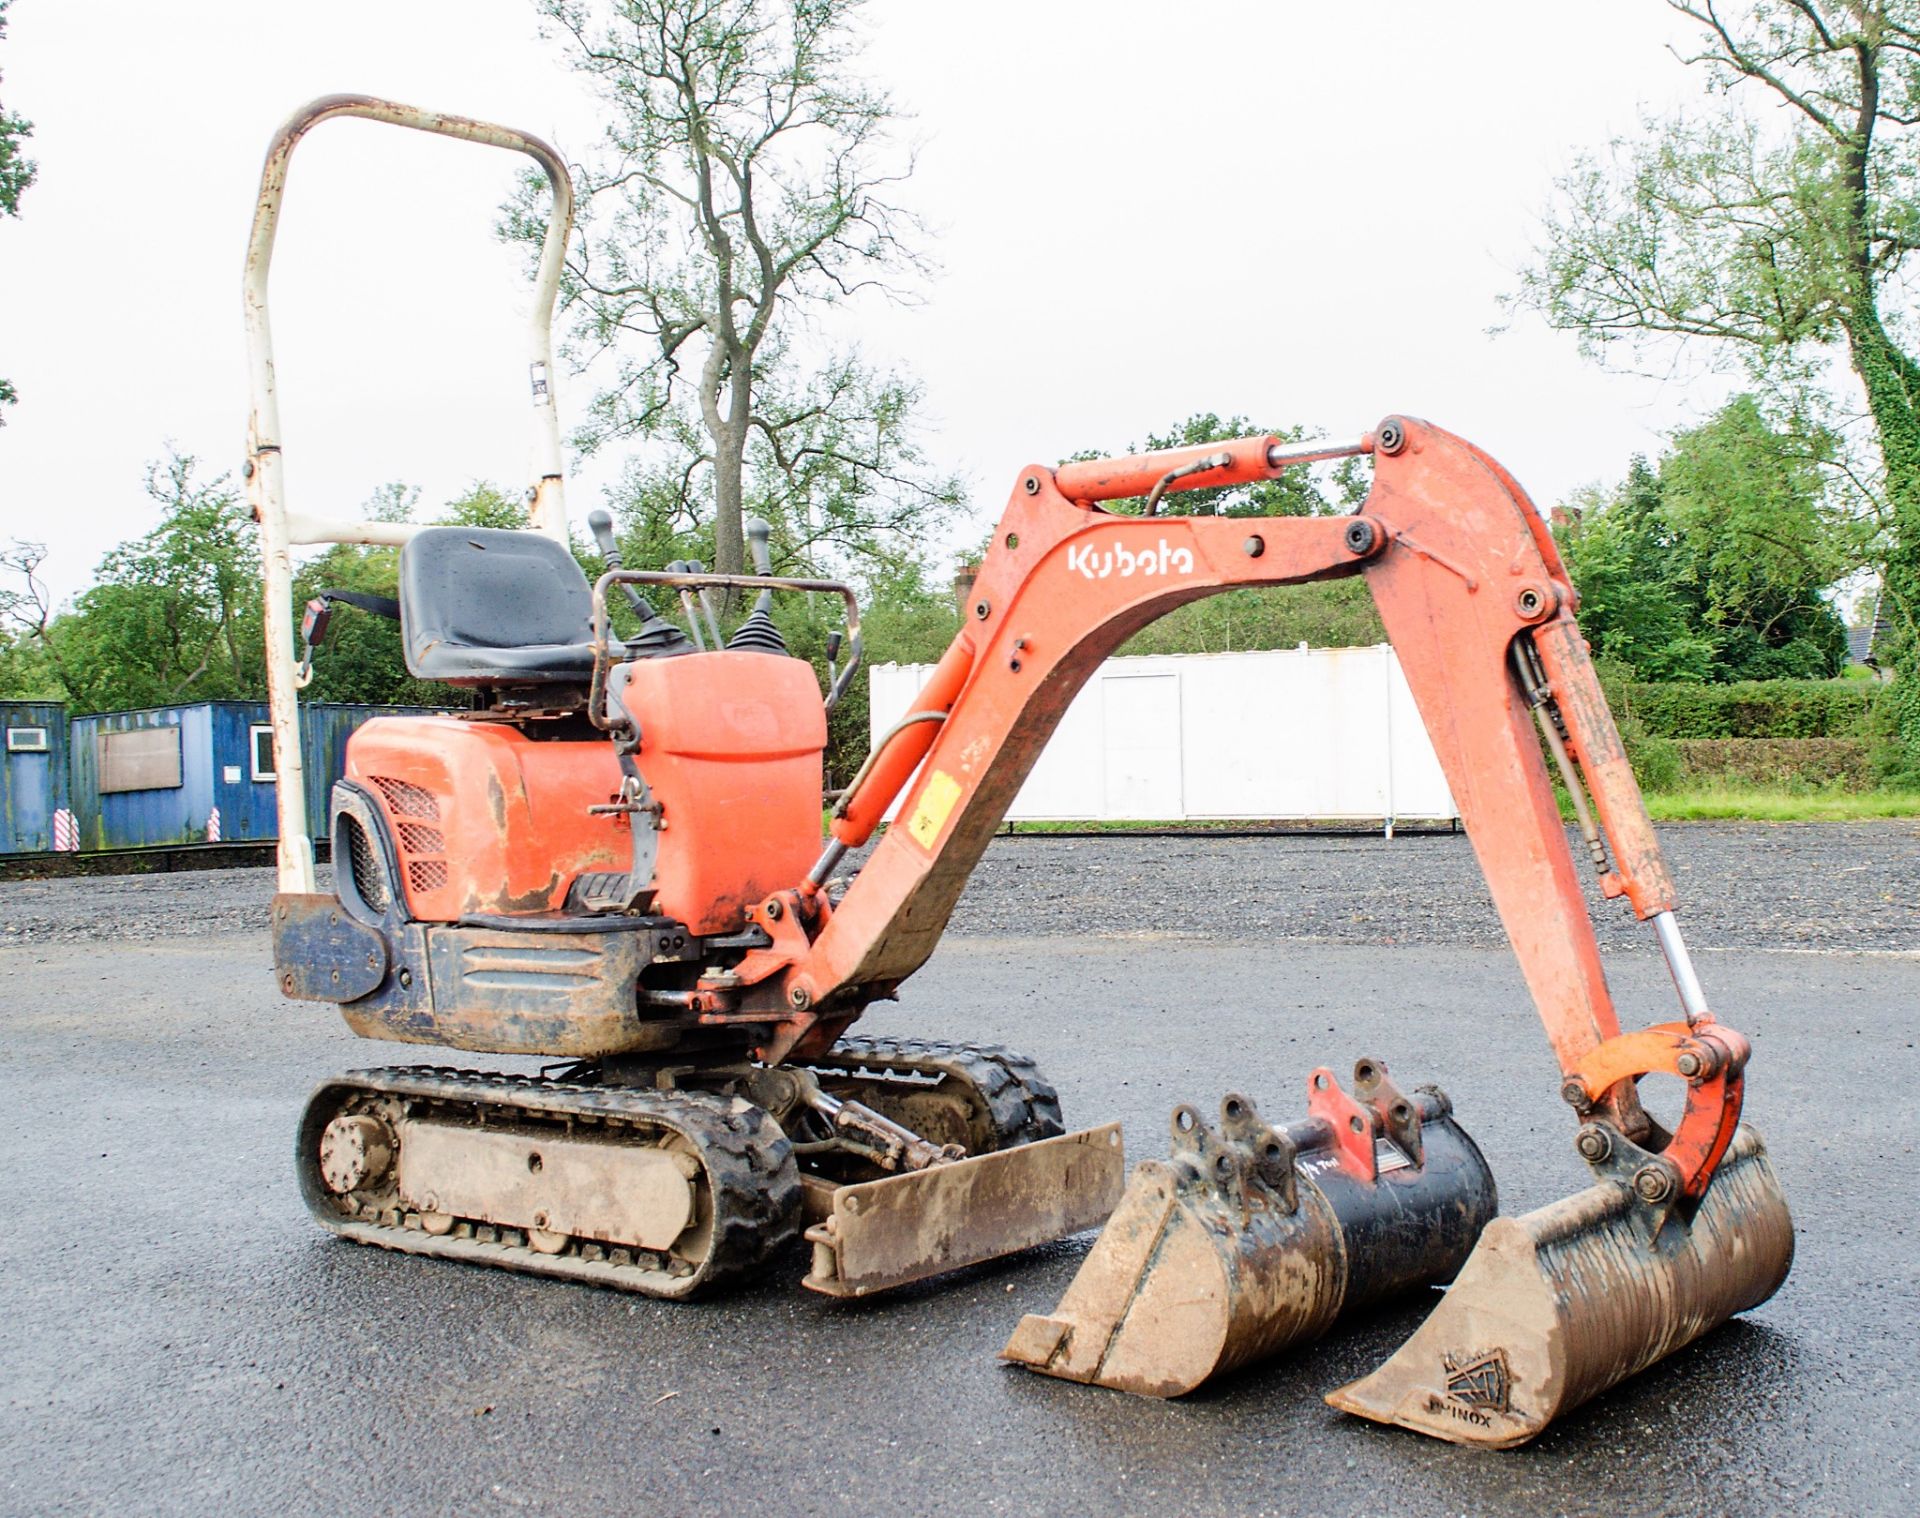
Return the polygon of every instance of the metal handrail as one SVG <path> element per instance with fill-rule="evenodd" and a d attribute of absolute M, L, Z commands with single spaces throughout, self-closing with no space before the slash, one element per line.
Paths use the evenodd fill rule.
<path fill-rule="evenodd" d="M 615 658 L 610 632 L 606 593 L 616 584 L 653 584 L 679 589 L 721 588 L 759 591 L 768 589 L 838 594 L 847 606 L 845 634 L 849 650 L 848 660 L 823 698 L 830 713 L 846 691 L 862 660 L 863 649 L 858 601 L 852 589 L 843 582 L 815 579 L 620 569 L 604 573 L 594 585 L 592 596 L 592 650 L 594 659 L 589 701 L 589 717 L 595 726 L 606 732 L 618 725 L 606 715 L 606 682 Z"/>
<path fill-rule="evenodd" d="M 559 427 L 552 389 L 552 315 L 575 205 L 570 176 L 558 153 L 538 137 L 512 128 L 423 109 L 368 95 L 340 94 L 317 98 L 298 110 L 275 132 L 263 167 L 245 264 L 243 292 L 249 364 L 250 413 L 245 474 L 250 504 L 262 534 L 267 669 L 270 711 L 278 766 L 278 890 L 310 894 L 315 888 L 314 863 L 306 813 L 293 625 L 291 547 L 295 544 L 334 543 L 403 544 L 419 529 L 410 524 L 364 522 L 291 514 L 286 510 L 280 427 L 268 307 L 269 271 L 293 148 L 319 122 L 339 117 L 357 117 L 519 152 L 533 158 L 545 171 L 554 197 L 527 322 L 537 471 L 529 497 L 532 528 L 567 543 Z"/>

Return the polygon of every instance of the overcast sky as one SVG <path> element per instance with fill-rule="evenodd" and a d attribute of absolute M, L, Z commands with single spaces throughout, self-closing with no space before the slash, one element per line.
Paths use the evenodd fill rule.
<path fill-rule="evenodd" d="M 1413 412 L 1471 437 L 1506 463 L 1544 507 L 1711 409 L 1724 391 L 1602 372 L 1530 317 L 1492 338 L 1550 185 L 1578 149 L 1633 129 L 1640 113 L 1694 95 L 1701 83 L 1665 50 L 1680 33 L 1658 0 L 1411 0 L 969 1 L 873 0 L 865 68 L 909 112 L 924 152 L 906 198 L 931 224 L 940 273 L 917 308 L 850 311 L 828 334 L 915 370 L 926 386 L 930 453 L 968 477 L 980 522 L 951 536 L 977 542 L 1022 464 L 1134 441 L 1201 409 L 1357 433 L 1389 411 Z M 0 432 L 0 533 L 47 541 L 57 591 L 83 589 L 100 552 L 153 523 L 141 473 L 171 443 L 225 472 L 241 462 L 247 406 L 239 293 L 244 242 L 266 139 L 293 107 L 322 92 L 364 91 L 525 127 L 578 154 L 594 133 L 593 107 L 537 32 L 526 0 L 15 0 L 0 101 L 33 119 L 40 174 L 17 222 L 0 223 L 0 370 L 22 393 Z M 332 122 L 297 151 L 273 274 L 273 310 L 291 503 L 343 515 L 391 479 L 420 485 L 433 506 L 480 477 L 518 485 L 526 474 L 522 265 L 491 233 L 516 157 L 362 122 Z M 614 462 L 598 458 L 574 476 L 571 515 L 581 521 Z M 563 420 L 586 399 L 560 377 Z"/>

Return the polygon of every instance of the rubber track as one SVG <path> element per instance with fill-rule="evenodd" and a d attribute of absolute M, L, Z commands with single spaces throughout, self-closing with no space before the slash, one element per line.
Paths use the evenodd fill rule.
<path fill-rule="evenodd" d="M 340 1235 L 386 1248 L 589 1282 L 664 1298 L 685 1298 L 748 1276 L 798 1236 L 802 1187 L 786 1135 L 763 1110 L 743 1100 L 695 1092 L 663 1094 L 637 1088 L 586 1086 L 538 1077 L 427 1067 L 356 1070 L 322 1084 L 303 1117 L 296 1160 L 307 1206 L 322 1224 Z M 628 1123 L 654 1137 L 664 1131 L 682 1135 L 694 1145 L 704 1163 L 715 1223 L 706 1260 L 686 1276 L 649 1263 L 648 1252 L 571 1241 L 560 1254 L 546 1255 L 504 1238 L 522 1237 L 517 1229 L 475 1225 L 469 1237 L 436 1236 L 400 1224 L 396 1209 L 373 1218 L 345 1214 L 317 1174 L 318 1138 L 327 1120 L 356 1100 L 382 1097 L 468 1108 L 472 1115 L 508 1121 L 587 1115 L 611 1124 Z"/>
<path fill-rule="evenodd" d="M 986 1104 L 996 1135 L 996 1151 L 1062 1134 L 1065 1130 L 1058 1095 L 1032 1059 L 1005 1046 L 855 1035 L 841 1038 L 824 1058 L 809 1063 L 809 1069 L 854 1075 L 861 1066 L 879 1073 L 889 1069 L 951 1075 L 976 1090 Z"/>

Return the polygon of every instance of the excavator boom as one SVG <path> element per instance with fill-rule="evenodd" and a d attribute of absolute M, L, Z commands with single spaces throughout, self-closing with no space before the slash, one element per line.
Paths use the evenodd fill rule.
<path fill-rule="evenodd" d="M 1716 1133 L 1727 1110 L 1736 1118 L 1745 1043 L 1713 1024 L 1673 920 L 1673 887 L 1574 617 L 1575 592 L 1540 515 L 1504 470 L 1471 444 L 1424 423 L 1394 417 L 1352 445 L 1294 447 L 1269 437 L 1126 459 L 1022 470 L 973 588 L 970 615 L 904 721 L 886 736 L 836 809 L 826 855 L 768 926 L 775 943 L 737 968 L 748 988 L 711 1015 L 779 1017 L 764 1057 L 817 1052 L 874 997 L 888 994 L 928 959 L 973 868 L 1068 705 L 1099 663 L 1132 633 L 1179 605 L 1227 590 L 1364 575 L 1396 650 L 1567 1083 L 1622 1033 L 1536 727 L 1537 712 L 1577 797 L 1590 790 L 1599 817 L 1590 849 L 1604 894 L 1625 897 L 1649 921 L 1680 985 L 1689 1046 L 1716 1039 L 1717 1073 L 1707 1088 Z M 1272 477 L 1303 461 L 1344 452 L 1373 455 L 1374 487 L 1356 515 L 1334 518 L 1235 518 L 1113 514 L 1101 501 Z M 911 776 L 899 814 L 836 906 L 822 886 L 844 852 L 867 841 Z M 1588 1093 L 1587 1103 L 1637 1139 L 1649 1130 L 1632 1091 L 1631 1070 Z M 1692 1155 L 1683 1180 L 1703 1187 L 1717 1154 Z"/>
<path fill-rule="evenodd" d="M 1178 605 L 1225 590 L 1363 575 L 1395 647 L 1557 1060 L 1560 1094 L 1580 1121 L 1575 1145 L 1596 1176 L 1590 1190 L 1526 1218 L 1496 1220 L 1426 1330 L 1382 1371 L 1329 1397 L 1342 1409 L 1464 1442 L 1511 1444 L 1529 1438 L 1555 1416 L 1773 1293 L 1791 1264 L 1791 1223 L 1759 1137 L 1739 1125 L 1749 1043 L 1710 1011 L 1675 921 L 1673 885 L 1574 616 L 1577 596 L 1544 523 L 1513 478 L 1478 448 L 1424 422 L 1393 416 L 1355 444 L 1296 447 L 1271 437 L 1021 473 L 973 588 L 970 614 L 905 720 L 884 737 L 835 810 L 831 841 L 805 883 L 752 909 L 771 942 L 738 965 L 731 987 L 702 987 L 694 1003 L 717 1022 L 762 1019 L 766 1061 L 823 1053 L 873 998 L 889 995 L 931 955 L 966 880 L 1061 716 L 1098 663 L 1135 631 Z M 1175 1222 L 1188 1217 L 1202 1259 L 1225 1235 L 1180 1174 L 1137 1171 L 1153 1198 L 1121 1213 L 1058 1314 L 1026 1322 L 1007 1355 L 1055 1374 L 1162 1392 L 1295 1339 L 1325 1318 L 1280 1305 L 1270 1257 L 1250 1267 L 1230 1250 L 1206 1277 L 1228 1282 L 1217 1347 L 1177 1373 L 1156 1366 L 1150 1334 L 1120 1349 L 1119 1329 L 1145 1300 Z M 1553 786 L 1565 785 L 1599 889 L 1649 923 L 1674 979 L 1680 1017 L 1623 1033 Z M 1341 519 L 1160 516 L 1162 501 L 1183 490 L 1266 478 L 1311 459 L 1371 453 L 1374 487 L 1357 513 Z M 1687 1097 L 1670 1131 L 1643 1110 L 1637 1083 L 1650 1073 L 1678 1077 Z M 898 815 L 836 904 L 825 886 L 845 852 L 865 843 L 905 788 Z M 1492 1197 L 1490 1185 L 1459 1189 L 1431 1217 Z M 1360 1215 L 1387 1203 L 1370 1167 Z M 1101 503 L 1142 496 L 1144 511 L 1119 515 Z M 1273 1238 L 1301 1235 L 1291 1221 L 1266 1225 Z M 1259 1193 L 1257 1179 L 1228 1187 L 1234 1199 Z"/>

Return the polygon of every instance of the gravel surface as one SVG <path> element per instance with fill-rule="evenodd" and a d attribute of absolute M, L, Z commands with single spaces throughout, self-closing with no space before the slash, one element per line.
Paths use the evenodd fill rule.
<path fill-rule="evenodd" d="M 1022 836 L 994 842 L 958 908 L 951 931 L 970 936 L 1166 933 L 1209 938 L 1251 936 L 1389 944 L 1499 946 L 1506 941 L 1465 834 L 1428 834 L 1385 839 L 1372 835 L 1218 838 Z M 1658 829 L 1690 941 L 1706 946 L 1920 950 L 1920 822 L 1894 821 L 1841 824 L 1678 824 Z M 1606 902 L 1590 887 L 1589 900 L 1602 946 L 1645 943 L 1649 934 L 1623 903 Z"/>
<path fill-rule="evenodd" d="M 1273 835 L 1253 837 L 1069 837 L 1035 834 L 994 840 L 951 921 L 951 932 L 962 937 L 1167 935 L 1496 947 L 1504 938 L 1465 835 Z M 1920 950 L 1920 822 L 1892 821 L 1836 824 L 1678 824 L 1659 830 L 1680 894 L 1680 915 L 1696 947 Z M 188 937 L 263 926 L 273 872 L 245 869 L 0 884 L 0 943 Z M 1622 904 L 1601 902 L 1591 903 L 1603 946 L 1642 944 L 1647 934 Z"/>

